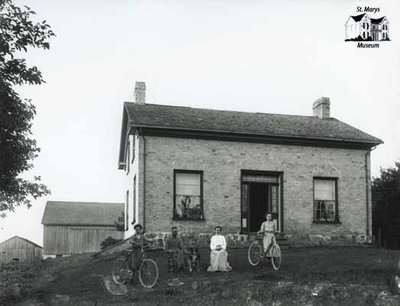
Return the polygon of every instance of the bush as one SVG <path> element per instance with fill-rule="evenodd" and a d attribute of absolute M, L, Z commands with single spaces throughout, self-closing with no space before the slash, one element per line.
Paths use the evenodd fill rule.
<path fill-rule="evenodd" d="M 394 167 L 390 167 L 386 169 L 381 169 L 380 177 L 374 178 L 372 184 L 372 217 L 373 233 L 376 238 L 377 236 L 377 243 L 387 248 L 395 248 L 400 249 L 400 211 L 399 207 L 400 199 L 400 163 L 396 162 Z"/>
<path fill-rule="evenodd" d="M 101 242 L 101 246 L 100 244 L 102 250 L 119 242 L 123 240 L 121 239 L 116 239 L 110 236 L 108 237 Z"/>

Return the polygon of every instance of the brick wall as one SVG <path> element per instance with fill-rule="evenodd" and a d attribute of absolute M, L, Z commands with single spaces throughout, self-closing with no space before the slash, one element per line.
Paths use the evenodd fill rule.
<path fill-rule="evenodd" d="M 146 137 L 145 191 L 145 216 L 146 230 L 150 232 L 169 231 L 171 226 L 176 225 L 181 230 L 204 232 L 212 232 L 215 225 L 222 225 L 224 233 L 238 233 L 240 229 L 240 188 L 241 170 L 283 171 L 283 186 L 284 190 L 283 209 L 284 226 L 283 231 L 291 237 L 303 238 L 315 235 L 344 238 L 366 233 L 366 199 L 366 190 L 365 150 L 357 150 L 277 145 L 267 144 L 227 142 L 208 140 L 184 139 L 161 137 Z M 205 221 L 172 221 L 174 169 L 199 170 L 204 171 L 203 184 L 203 201 Z M 313 176 L 338 177 L 338 196 L 340 224 L 313 224 Z"/>

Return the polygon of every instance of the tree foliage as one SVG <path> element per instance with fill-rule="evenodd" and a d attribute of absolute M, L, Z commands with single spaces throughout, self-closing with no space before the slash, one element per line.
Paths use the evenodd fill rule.
<path fill-rule="evenodd" d="M 11 0 L 0 0 L 0 211 L 4 217 L 4 211 L 14 211 L 16 206 L 24 205 L 30 208 L 32 200 L 49 193 L 48 188 L 40 182 L 40 177 L 36 176 L 31 180 L 23 179 L 20 175 L 33 167 L 32 160 L 37 157 L 40 150 L 32 136 L 31 127 L 36 111 L 34 106 L 29 99 L 21 99 L 15 89 L 18 85 L 29 84 L 40 84 L 44 82 L 41 72 L 34 66 L 29 66 L 25 59 L 21 57 L 30 48 L 50 49 L 48 40 L 55 35 L 46 21 L 34 22 L 31 17 L 36 13 L 26 6 L 21 8 L 13 4 Z"/>
<path fill-rule="evenodd" d="M 380 177 L 373 179 L 372 186 L 373 219 L 373 225 L 374 235 L 379 238 L 380 242 L 386 247 L 400 248 L 400 164 L 398 161 L 395 166 L 387 169 L 381 169 Z"/>

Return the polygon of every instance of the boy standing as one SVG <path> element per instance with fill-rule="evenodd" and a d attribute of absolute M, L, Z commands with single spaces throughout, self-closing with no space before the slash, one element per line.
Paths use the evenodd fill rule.
<path fill-rule="evenodd" d="M 171 235 L 166 239 L 165 246 L 165 250 L 168 255 L 168 260 L 170 272 L 172 268 L 173 277 L 172 281 L 168 284 L 171 286 L 178 286 L 183 285 L 183 282 L 180 282 L 177 276 L 178 271 L 184 266 L 184 258 L 185 248 L 182 239 L 178 235 L 178 229 L 174 226 L 171 230 Z"/>

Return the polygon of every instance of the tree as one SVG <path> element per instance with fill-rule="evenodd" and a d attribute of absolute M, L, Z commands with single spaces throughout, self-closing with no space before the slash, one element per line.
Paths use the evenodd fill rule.
<path fill-rule="evenodd" d="M 11 0 L 0 0 L 0 210 L 1 216 L 5 217 L 5 211 L 13 211 L 18 206 L 24 206 L 31 207 L 31 200 L 50 193 L 49 189 L 41 182 L 40 177 L 36 176 L 30 180 L 22 178 L 21 174 L 33 168 L 32 160 L 37 157 L 40 150 L 32 136 L 31 128 L 33 119 L 36 113 L 35 106 L 27 99 L 22 100 L 15 90 L 16 86 L 26 84 L 40 84 L 44 82 L 40 71 L 34 66 L 28 66 L 26 60 L 20 57 L 31 48 L 49 49 L 49 39 L 55 35 L 46 21 L 40 22 L 35 22 L 30 19 L 36 13 L 26 6 L 21 8 L 14 5 Z"/>
<path fill-rule="evenodd" d="M 385 247 L 398 248 L 400 247 L 400 163 L 396 162 L 394 167 L 391 167 L 387 169 L 381 169 L 380 173 L 380 177 L 373 179 L 372 186 L 373 223 L 373 229 L 375 237 L 378 237 L 379 243 L 383 244 Z"/>

